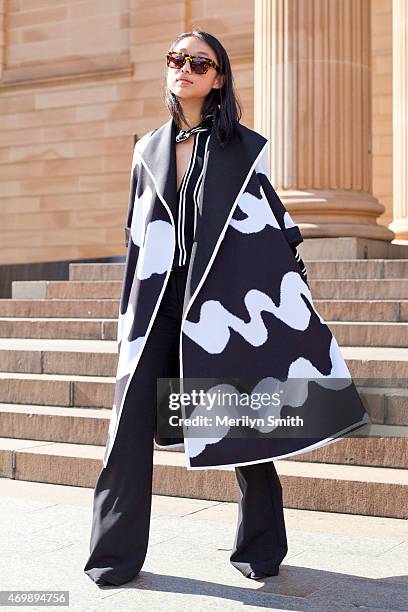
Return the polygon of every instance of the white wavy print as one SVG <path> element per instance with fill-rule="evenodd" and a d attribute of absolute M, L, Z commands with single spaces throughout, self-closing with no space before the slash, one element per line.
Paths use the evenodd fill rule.
<path fill-rule="evenodd" d="M 323 374 L 308 360 L 303 357 L 299 357 L 290 365 L 288 373 L 288 380 L 283 382 L 273 377 L 267 377 L 258 382 L 251 392 L 255 394 L 265 393 L 272 394 L 282 390 L 284 393 L 279 393 L 281 400 L 280 404 L 276 406 L 263 406 L 255 410 L 250 406 L 242 406 L 239 402 L 228 404 L 227 410 L 216 401 L 209 412 L 207 403 L 199 404 L 188 416 L 192 418 L 211 415 L 215 419 L 215 415 L 224 416 L 228 414 L 231 418 L 235 418 L 244 416 L 265 418 L 265 424 L 254 424 L 254 429 L 264 433 L 272 432 L 278 425 L 267 424 L 266 414 L 278 419 L 284 406 L 298 407 L 304 405 L 307 398 L 308 386 L 308 381 L 312 379 L 319 385 L 328 389 L 337 390 L 343 389 L 350 385 L 352 381 L 350 373 L 341 354 L 336 339 L 332 337 L 329 351 L 332 367 L 328 375 Z M 204 436 L 198 437 L 200 430 L 205 433 L 206 427 L 194 426 L 194 438 L 188 435 L 189 426 L 185 428 L 185 437 L 188 444 L 188 451 L 191 458 L 197 456 L 204 451 L 207 445 L 216 444 L 228 434 L 230 428 L 227 424 L 217 426 L 217 431 L 221 432 L 218 437 L 210 438 Z M 207 393 L 214 394 L 216 398 L 220 395 L 227 393 L 240 394 L 234 385 L 228 384 L 220 384 L 208 389 Z M 296 377 L 296 386 L 292 383 Z"/>
<path fill-rule="evenodd" d="M 143 344 L 144 336 L 141 336 L 130 342 L 127 340 L 134 320 L 134 311 L 133 306 L 130 302 L 126 312 L 124 315 L 120 314 L 118 322 L 118 326 L 120 330 L 118 333 L 118 337 L 123 340 L 120 348 L 117 368 L 116 379 L 118 380 L 123 377 L 130 374 L 134 368 L 134 364 L 137 360 Z"/>
<path fill-rule="evenodd" d="M 141 336 L 130 342 L 126 341 L 122 343 L 121 349 L 119 354 L 116 378 L 117 380 L 131 374 L 135 368 L 144 342 L 144 336 Z"/>
<path fill-rule="evenodd" d="M 153 194 L 152 190 L 148 185 L 140 196 L 135 196 L 134 204 L 131 227 L 131 237 L 133 242 L 140 248 L 143 243 L 146 224 L 147 219 L 148 219 L 153 202 Z"/>
<path fill-rule="evenodd" d="M 140 249 L 135 274 L 140 281 L 151 277 L 154 273 L 161 274 L 167 272 L 173 253 L 173 249 L 174 233 L 171 224 L 164 221 L 158 220 L 148 224 L 144 244 Z M 130 342 L 127 339 L 134 321 L 134 308 L 130 299 L 125 314 L 119 313 L 118 321 L 117 344 L 123 339 L 119 354 L 117 378 L 121 378 L 126 375 L 130 374 L 134 368 L 134 363 L 138 358 L 144 339 L 143 335 Z"/>
<path fill-rule="evenodd" d="M 255 166 L 255 170 L 257 173 L 261 173 L 265 175 L 270 182 L 270 177 L 269 154 L 269 150 L 270 142 L 268 141 L 264 147 L 262 153 L 257 162 Z"/>
<path fill-rule="evenodd" d="M 267 224 L 280 230 L 280 227 L 272 211 L 268 201 L 262 191 L 262 198 L 260 199 L 254 196 L 248 192 L 244 192 L 240 198 L 237 205 L 247 217 L 244 219 L 239 220 L 232 218 L 228 224 L 238 231 L 246 234 L 257 233 L 263 230 Z"/>
<path fill-rule="evenodd" d="M 209 300 L 204 302 L 200 310 L 200 319 L 196 323 L 186 319 L 182 331 L 192 340 L 210 354 L 218 354 L 223 352 L 230 339 L 230 329 L 236 330 L 251 346 L 261 346 L 268 338 L 268 331 L 261 317 L 261 311 L 270 312 L 284 323 L 294 329 L 304 331 L 308 327 L 311 315 L 300 295 L 305 294 L 313 308 L 311 292 L 298 273 L 290 271 L 283 276 L 281 284 L 280 305 L 276 306 L 272 299 L 262 291 L 255 289 L 249 290 L 245 296 L 244 300 L 250 319 L 247 323 L 229 311 L 217 300 Z M 320 314 L 315 311 L 321 322 L 325 323 Z"/>
<path fill-rule="evenodd" d="M 140 250 L 136 268 L 136 275 L 138 279 L 143 280 L 149 278 L 155 273 L 159 274 L 166 273 L 171 263 L 174 246 L 174 231 L 171 223 L 161 220 L 156 220 L 147 225 L 144 243 Z"/>
<path fill-rule="evenodd" d="M 118 419 L 117 415 L 116 404 L 114 403 L 112 407 L 111 415 L 109 423 L 108 431 L 108 435 L 111 439 L 114 435 L 115 430 L 117 421 Z"/>
<path fill-rule="evenodd" d="M 285 228 L 290 228 L 296 226 L 296 225 L 293 220 L 288 211 L 286 211 L 283 217 L 283 220 Z"/>
<path fill-rule="evenodd" d="M 123 338 L 127 338 L 129 335 L 131 327 L 133 322 L 134 316 L 133 306 L 132 303 L 128 303 L 127 310 L 123 315 L 120 311 L 118 318 L 118 323 L 117 342 L 119 343 Z"/>
<path fill-rule="evenodd" d="M 267 177 L 269 182 L 271 182 L 271 177 L 269 161 L 269 152 L 270 142 L 268 142 L 263 151 L 263 152 L 256 165 L 255 168 L 256 173 L 262 173 Z M 287 229 L 295 226 L 296 224 L 293 220 L 288 211 L 286 211 L 283 218 L 284 227 Z M 261 188 L 262 194 L 263 192 Z"/>

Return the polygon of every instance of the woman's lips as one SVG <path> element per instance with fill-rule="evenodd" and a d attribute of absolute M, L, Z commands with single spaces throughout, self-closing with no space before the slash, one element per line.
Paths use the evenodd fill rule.
<path fill-rule="evenodd" d="M 192 82 L 186 79 L 179 78 L 181 79 L 177 79 L 177 82 L 182 83 L 187 83 L 192 84 Z"/>

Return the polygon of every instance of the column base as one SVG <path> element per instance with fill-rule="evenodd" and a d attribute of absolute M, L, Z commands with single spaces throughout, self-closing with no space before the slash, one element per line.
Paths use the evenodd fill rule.
<path fill-rule="evenodd" d="M 298 246 L 298 250 L 302 258 L 305 260 L 339 260 L 362 259 L 408 259 L 408 244 L 402 244 L 371 239 L 355 237 L 306 238 L 304 235 L 304 242 Z"/>
<path fill-rule="evenodd" d="M 395 233 L 397 241 L 405 241 L 408 243 L 408 218 L 403 218 L 401 219 L 394 219 L 392 223 L 390 223 L 389 228 Z"/>
<path fill-rule="evenodd" d="M 393 231 L 385 225 L 377 224 L 377 219 L 385 212 L 385 207 L 371 194 L 363 191 L 343 190 L 326 190 L 309 189 L 305 190 L 284 190 L 277 192 L 293 219 L 299 226 L 304 238 L 347 237 L 353 237 L 390 242 L 396 237 Z"/>

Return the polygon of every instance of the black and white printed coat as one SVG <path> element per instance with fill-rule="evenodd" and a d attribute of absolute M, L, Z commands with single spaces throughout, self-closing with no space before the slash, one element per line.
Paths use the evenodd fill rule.
<path fill-rule="evenodd" d="M 301 415 L 307 422 L 306 430 L 293 428 L 284 438 L 280 426 L 259 435 L 227 436 L 228 428 L 221 435 L 197 437 L 197 433 L 184 437 L 186 465 L 189 470 L 258 463 L 301 453 L 331 443 L 339 436 L 363 426 L 369 419 L 336 341 L 325 322 L 314 307 L 311 293 L 292 249 L 303 241 L 302 234 L 270 183 L 268 140 L 258 132 L 239 124 L 239 136 L 222 149 L 212 131 L 208 140 L 204 159 L 202 188 L 199 199 L 199 212 L 187 278 L 180 334 L 180 382 L 193 379 L 243 378 L 251 380 L 253 390 L 266 390 L 291 379 L 305 379 L 305 384 L 297 384 L 297 401 L 281 406 L 278 416 Z M 165 124 L 143 136 L 135 145 L 132 164 L 129 204 L 125 230 L 127 249 L 118 320 L 118 364 L 113 408 L 103 462 L 106 467 L 114 443 L 127 391 L 151 329 L 170 275 L 175 245 L 174 213 L 176 205 L 176 125 L 171 117 Z"/>

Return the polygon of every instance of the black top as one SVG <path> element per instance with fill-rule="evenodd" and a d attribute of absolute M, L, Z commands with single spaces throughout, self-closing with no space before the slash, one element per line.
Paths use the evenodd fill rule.
<path fill-rule="evenodd" d="M 208 141 L 210 134 L 210 127 L 192 133 L 191 136 L 194 140 L 192 151 L 189 163 L 177 193 L 177 204 L 175 217 L 176 245 L 173 263 L 173 267 L 188 266 L 197 223 L 198 207 L 198 197 L 202 183 L 203 178 L 202 173 L 204 158 L 208 145 Z"/>

